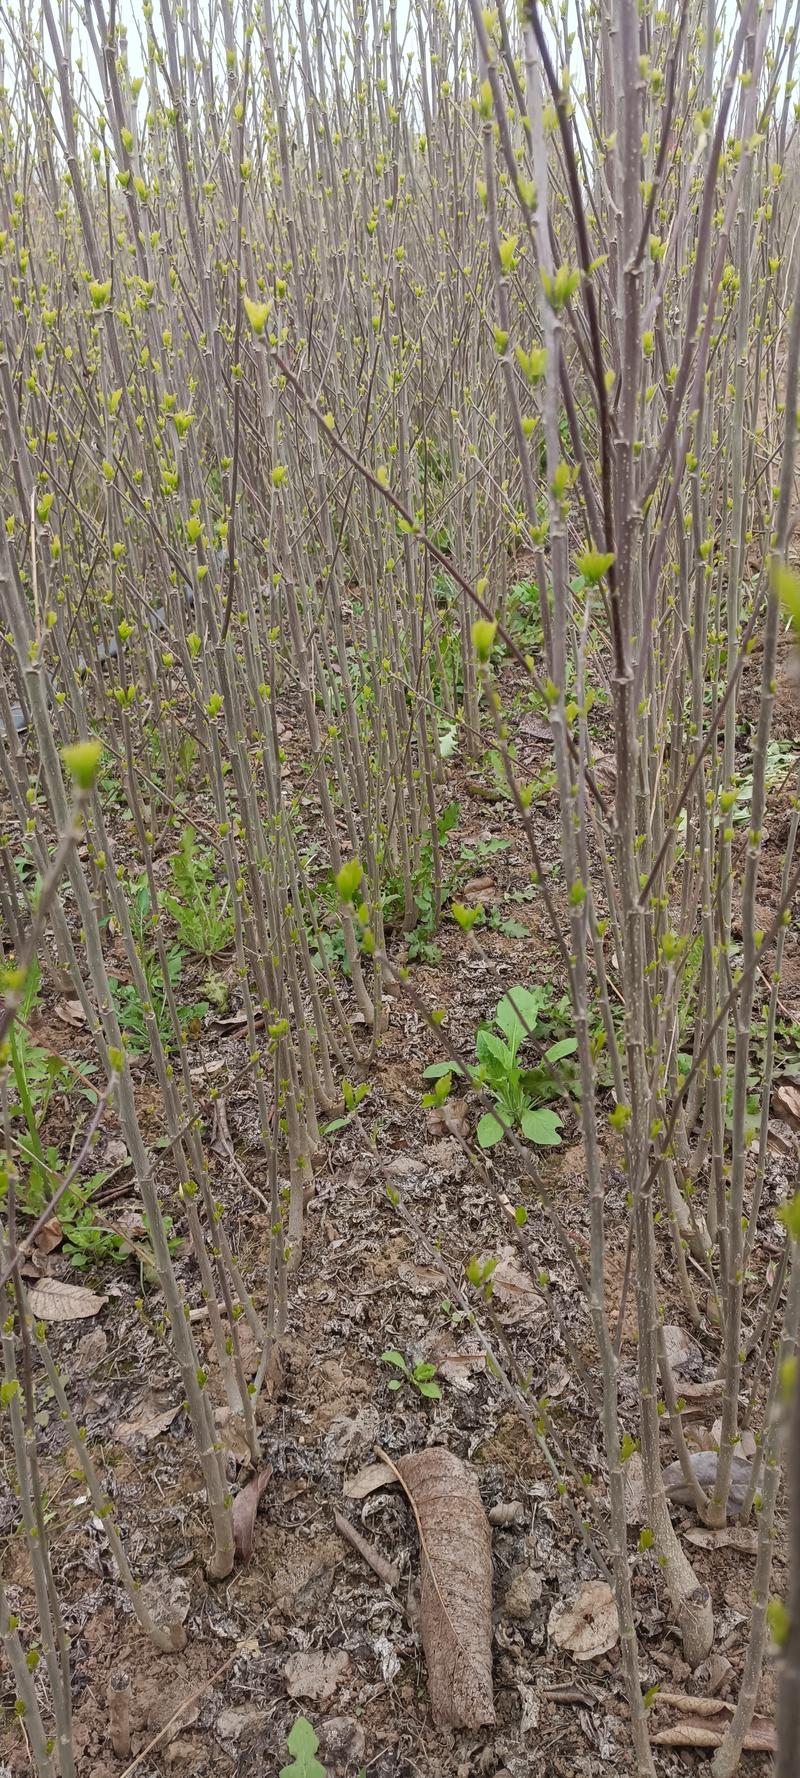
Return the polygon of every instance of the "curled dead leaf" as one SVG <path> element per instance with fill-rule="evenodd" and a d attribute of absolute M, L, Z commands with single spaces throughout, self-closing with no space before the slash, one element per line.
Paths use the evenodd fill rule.
<path fill-rule="evenodd" d="M 775 1117 L 786 1123 L 796 1131 L 800 1131 L 800 1085 L 789 1079 L 784 1079 L 775 1084 L 772 1095 L 771 1107 Z"/>
<path fill-rule="evenodd" d="M 721 1745 L 733 1714 L 734 1707 L 726 1700 L 714 1697 L 697 1697 L 684 1693 L 658 1693 L 654 1702 L 654 1709 L 658 1712 L 672 1710 L 681 1712 L 673 1722 L 651 1732 L 652 1745 L 687 1747 L 717 1747 Z M 762 1715 L 754 1715 L 743 1743 L 744 1751 L 774 1753 L 777 1744 L 774 1721 Z"/>
<path fill-rule="evenodd" d="M 244 1564 L 248 1563 L 252 1554 L 255 1522 L 260 1502 L 273 1473 L 271 1464 L 266 1466 L 251 1476 L 234 1498 L 232 1512 L 234 1541 L 237 1559 Z"/>
<path fill-rule="evenodd" d="M 473 1472 L 445 1447 L 433 1447 L 406 1456 L 395 1467 L 413 1505 L 421 1544 L 421 1626 L 433 1716 L 437 1724 L 476 1729 L 495 1722 L 492 1686 L 492 1577 L 491 1532 Z"/>
<path fill-rule="evenodd" d="M 575 1660 L 583 1662 L 595 1659 L 614 1647 L 619 1638 L 619 1619 L 611 1588 L 603 1581 L 596 1580 L 583 1583 L 573 1601 L 568 1604 L 559 1600 L 552 1608 L 548 1622 L 548 1631 L 557 1647 L 571 1654 Z"/>
<path fill-rule="evenodd" d="M 40 1229 L 35 1240 L 35 1246 L 42 1254 L 48 1254 L 58 1248 L 63 1238 L 63 1229 L 58 1217 L 54 1215 Z"/>
<path fill-rule="evenodd" d="M 79 999 L 65 999 L 57 1002 L 54 1008 L 55 1017 L 60 1021 L 74 1028 L 80 1028 L 85 1026 L 86 1020 L 82 1005 Z"/>

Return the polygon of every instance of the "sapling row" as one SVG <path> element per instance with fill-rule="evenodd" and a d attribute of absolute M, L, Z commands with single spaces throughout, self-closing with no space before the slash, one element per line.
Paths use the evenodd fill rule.
<path fill-rule="evenodd" d="M 252 1464 L 260 1460 L 256 1396 L 285 1320 L 286 1274 L 302 1262 L 305 1206 L 325 1141 L 357 1105 L 382 1041 L 384 980 L 415 994 L 395 955 L 420 920 L 420 875 L 432 928 L 448 909 L 441 822 L 452 756 L 490 771 L 523 843 L 569 999 L 586 1170 L 587 1268 L 528 1145 L 559 1126 L 523 1100 L 519 1050 L 532 1025 L 526 1002 L 508 1067 L 482 1036 L 483 1137 L 524 1164 L 577 1279 L 592 1325 L 611 1510 L 591 1536 L 616 1588 L 636 1763 L 653 1771 L 629 1571 L 618 1381 L 624 1310 L 634 1300 L 647 1522 L 687 1661 L 701 1661 L 713 1643 L 712 1603 L 677 1537 L 660 1474 L 668 1422 L 698 1511 L 714 1527 L 726 1522 L 742 1380 L 767 1383 L 756 1600 L 741 1702 L 714 1766 L 720 1778 L 738 1761 L 763 1657 L 781 1437 L 778 1388 L 796 1337 L 796 1266 L 787 1262 L 747 1371 L 744 1291 L 765 1192 L 779 988 L 768 979 L 757 1152 L 751 1178 L 748 1100 L 760 968 L 779 973 L 797 881 L 795 809 L 768 918 L 760 914 L 782 598 L 790 603 L 799 323 L 794 131 L 795 12 L 746 4 L 730 19 L 698 0 L 677 11 L 620 0 L 576 10 L 424 4 L 405 20 L 394 5 L 221 6 L 209 29 L 195 3 L 144 5 L 135 42 L 101 0 L 87 0 L 79 24 L 44 0 L 40 21 L 3 13 L 8 62 L 0 103 L 3 290 L 0 763 L 7 828 L 0 845 L 4 956 L 24 972 L 37 953 L 47 983 L 66 970 L 107 1079 L 137 1183 L 208 1500 L 212 1579 L 233 1567 L 231 1501 L 212 1410 L 225 1404 L 241 1418 Z M 265 1304 L 253 1297 L 250 1256 L 233 1248 L 204 1124 L 214 1101 L 199 1082 L 176 951 L 189 942 L 236 994 L 259 1143 L 252 1166 L 221 1141 L 228 1183 L 268 1205 Z M 694 1477 L 661 1328 L 664 1253 L 693 1326 L 714 1301 L 725 1390 L 720 1459 L 710 1495 Z M 48 1375 L 74 1444 L 74 1419 L 47 1347 L 36 1345 L 18 1282 L 5 1359 L 28 1395 L 9 1403 L 33 1539 L 38 1455 L 25 1429 L 37 1376 Z M 628 1175 L 624 1301 L 607 1304 L 604 1121 L 608 1110 Z M 558 861 L 515 746 L 520 715 L 545 719 L 559 808 Z M 68 1771 L 69 1685 L 44 1554 L 38 1601 L 62 1771 Z M 59 748 L 92 735 L 99 749 L 80 852 L 72 842 Z M 578 1489 L 571 1455 L 527 1405 L 514 1353 L 502 1353 L 503 1375 L 549 1467 Z M 151 1154 L 134 1092 L 142 1058 L 158 1087 L 167 1149 Z M 206 1304 L 216 1373 L 208 1379 L 186 1311 L 187 1277 Z M 50 1772 L 43 1719 L 18 1678 L 39 1770 Z M 248 1383 L 237 1329 L 244 1317 L 261 1353 L 255 1385 Z M 755 695 L 757 712 L 742 773 L 745 707 Z M 189 1241 L 176 1266 L 166 1215 Z M 531 587 L 524 636 L 513 591 Z M 15 1676 L 20 1639 L 2 1616 Z M 45 885 L 31 898 L 16 860 Z"/>

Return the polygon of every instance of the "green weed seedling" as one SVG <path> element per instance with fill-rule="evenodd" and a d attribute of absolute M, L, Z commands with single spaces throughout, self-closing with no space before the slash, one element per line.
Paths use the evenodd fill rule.
<path fill-rule="evenodd" d="M 175 921 L 180 944 L 189 950 L 206 957 L 216 956 L 230 944 L 235 930 L 234 916 L 229 906 L 230 898 L 229 886 L 220 884 L 217 864 L 209 848 L 198 844 L 196 833 L 191 826 L 186 826 L 182 832 L 180 849 L 170 864 L 174 893 L 164 897 L 164 906 Z"/>
<path fill-rule="evenodd" d="M 542 633 L 540 605 L 538 587 L 534 581 L 515 582 L 508 596 L 504 627 L 510 637 L 523 652 L 531 653 L 542 646 Z"/>
<path fill-rule="evenodd" d="M 39 1000 L 39 965 L 34 963 L 28 975 L 18 1017 L 9 1032 L 9 1057 L 14 1090 L 9 1107 L 11 1122 L 21 1120 L 25 1127 L 25 1138 L 20 1144 L 21 1153 L 28 1164 L 27 1188 L 36 1194 L 44 1193 L 42 1206 L 47 1200 L 46 1188 L 54 1166 L 58 1165 L 58 1151 L 43 1145 L 41 1133 L 49 1106 L 55 1093 L 77 1093 L 94 1105 L 97 1095 L 89 1080 L 95 1072 L 95 1065 L 87 1062 L 74 1064 L 38 1045 L 26 1025 Z"/>
<path fill-rule="evenodd" d="M 509 849 L 510 841 L 497 836 L 489 835 L 462 844 L 459 855 L 460 865 L 471 868 L 484 865 L 491 859 L 501 852 Z"/>
<path fill-rule="evenodd" d="M 469 1069 L 469 1078 L 493 1098 L 495 1109 L 482 1114 L 476 1132 L 479 1145 L 484 1150 L 497 1145 L 508 1131 L 518 1129 L 526 1139 L 540 1146 L 560 1146 L 562 1119 L 548 1103 L 568 1095 L 573 1085 L 574 1069 L 561 1066 L 577 1051 L 577 1041 L 573 1034 L 548 1043 L 536 1065 L 525 1067 L 520 1059 L 520 1051 L 530 1039 L 546 1040 L 553 1035 L 553 1024 L 560 1022 L 561 1010 L 546 986 L 528 988 L 518 984 L 498 1004 L 492 1021 L 478 1030 L 476 1041 L 477 1063 Z M 428 1102 L 446 1098 L 457 1064 L 433 1063 L 424 1072 L 424 1077 L 437 1083 Z"/>
<path fill-rule="evenodd" d="M 388 1388 L 393 1391 L 399 1391 L 405 1383 L 411 1384 L 421 1396 L 432 1399 L 441 1399 L 441 1388 L 435 1381 L 436 1367 L 433 1363 L 422 1361 L 411 1366 L 397 1349 L 388 1349 L 381 1354 L 381 1361 L 399 1371 L 401 1375 L 391 1378 L 388 1382 Z"/>
<path fill-rule="evenodd" d="M 159 956 L 153 944 L 154 921 L 148 880 L 144 875 L 128 883 L 126 896 L 132 933 L 146 979 L 147 999 L 143 1001 L 135 984 L 122 982 L 113 974 L 108 975 L 112 1000 L 128 1048 L 132 1054 L 146 1054 L 150 1048 L 145 1015 L 151 1009 L 165 1052 L 174 1051 L 175 1043 L 167 992 Z M 208 999 L 177 1006 L 181 1031 L 186 1032 L 193 1022 L 202 1019 L 210 1009 Z M 170 987 L 176 988 L 182 976 L 185 958 L 181 944 L 171 945 L 167 953 L 167 969 Z M 165 898 L 165 905 L 170 906 L 169 898 Z"/>
<path fill-rule="evenodd" d="M 118 1019 L 129 1049 L 133 1054 L 146 1054 L 150 1048 L 146 1024 L 147 1005 L 141 998 L 135 984 L 122 984 L 116 977 L 108 976 L 111 993 Z M 163 1047 L 167 1051 L 174 1050 L 175 1042 L 164 979 L 157 954 L 149 953 L 141 957 L 147 983 L 149 1007 L 152 1011 Z M 187 1005 L 178 1005 L 178 1014 L 181 1030 L 185 1031 L 193 1021 L 202 1019 L 209 1010 L 207 1001 L 203 1000 Z M 183 969 L 184 957 L 179 947 L 172 947 L 166 956 L 170 985 L 174 988 L 179 982 Z"/>
<path fill-rule="evenodd" d="M 287 1746 L 292 1757 L 292 1763 L 281 1768 L 280 1778 L 325 1778 L 325 1768 L 316 1757 L 319 1740 L 310 1722 L 302 1716 L 297 1718 L 287 1738 Z"/>
<path fill-rule="evenodd" d="M 440 948 L 434 941 L 436 926 L 436 895 L 433 843 L 430 834 L 421 847 L 419 861 L 412 880 L 413 895 L 417 916 L 416 926 L 407 935 L 407 949 L 409 962 L 437 963 L 441 955 Z M 400 927 L 405 915 L 403 883 L 399 876 L 392 876 L 386 882 L 383 899 L 384 916 L 387 926 Z M 437 828 L 440 848 L 459 821 L 460 807 L 456 801 L 450 801 L 438 819 Z M 449 894 L 454 880 L 453 874 L 442 872 L 441 897 L 444 901 Z"/>
<path fill-rule="evenodd" d="M 310 1722 L 303 1716 L 297 1718 L 287 1738 L 287 1747 L 293 1757 L 292 1763 L 281 1768 L 279 1778 L 326 1778 L 325 1768 L 316 1757 L 319 1744 L 319 1740 Z M 366 1767 L 361 1767 L 357 1778 L 366 1778 Z"/>
<path fill-rule="evenodd" d="M 507 937 L 515 939 L 527 938 L 529 934 L 528 927 L 512 915 L 505 915 L 501 907 L 495 903 L 491 910 L 488 923 L 490 930 L 499 932 Z"/>

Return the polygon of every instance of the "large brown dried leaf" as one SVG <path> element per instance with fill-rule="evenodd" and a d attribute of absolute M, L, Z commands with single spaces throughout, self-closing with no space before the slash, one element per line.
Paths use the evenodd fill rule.
<path fill-rule="evenodd" d="M 437 1724 L 474 1729 L 495 1723 L 492 1687 L 492 1578 L 491 1533 L 473 1472 L 444 1447 L 435 1447 L 406 1456 L 396 1467 L 415 1510 L 422 1543 L 421 1625 L 433 1715 Z"/>
<path fill-rule="evenodd" d="M 97 1315 L 108 1299 L 83 1286 L 74 1285 L 55 1278 L 46 1278 L 31 1288 L 28 1300 L 34 1319 L 49 1322 L 69 1321 L 93 1317 Z"/>

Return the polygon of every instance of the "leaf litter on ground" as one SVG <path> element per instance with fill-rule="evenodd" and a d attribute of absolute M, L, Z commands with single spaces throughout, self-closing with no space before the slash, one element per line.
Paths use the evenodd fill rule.
<path fill-rule="evenodd" d="M 414 1512 L 421 1545 L 421 1632 L 428 1672 L 428 1686 L 434 1720 L 439 1725 L 473 1730 L 495 1723 L 492 1683 L 492 1569 L 491 1532 L 473 1471 L 445 1447 L 436 1446 L 407 1455 L 394 1466 Z"/>

